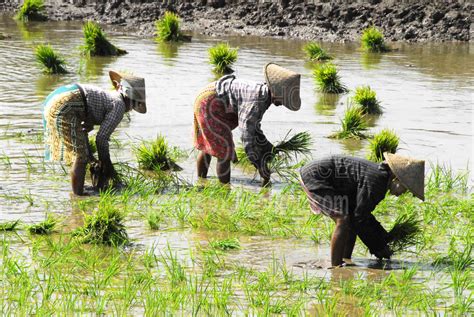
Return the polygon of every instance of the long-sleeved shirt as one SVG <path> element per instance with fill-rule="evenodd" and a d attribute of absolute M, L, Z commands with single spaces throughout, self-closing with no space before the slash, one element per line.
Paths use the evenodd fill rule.
<path fill-rule="evenodd" d="M 236 79 L 235 75 L 226 75 L 219 79 L 216 84 L 216 92 L 219 97 L 223 97 L 227 99 L 231 108 L 230 110 L 238 114 L 239 127 L 242 133 L 242 142 L 246 153 L 251 162 L 258 168 L 262 167 L 266 162 L 272 150 L 273 146 L 266 138 L 261 129 L 261 121 L 265 112 L 271 104 L 271 100 L 269 90 L 267 84 Z"/>
<path fill-rule="evenodd" d="M 364 159 L 340 155 L 336 155 L 314 161 L 303 167 L 300 172 L 302 180 L 306 188 L 317 196 L 320 193 L 332 193 L 335 199 L 347 198 L 347 211 L 351 221 L 352 227 L 355 232 L 372 253 L 383 249 L 387 244 L 387 232 L 375 218 L 372 213 L 378 203 L 384 199 L 387 192 L 391 173 L 387 164 L 383 163 L 378 164 Z"/>
<path fill-rule="evenodd" d="M 84 91 L 87 103 L 87 116 L 85 122 L 86 130 L 92 130 L 94 125 L 101 125 L 96 136 L 96 143 L 99 159 L 104 162 L 110 162 L 109 145 L 110 136 L 121 121 L 126 111 L 126 106 L 120 94 L 116 92 L 110 92 L 91 85 L 84 85 L 80 85 Z"/>

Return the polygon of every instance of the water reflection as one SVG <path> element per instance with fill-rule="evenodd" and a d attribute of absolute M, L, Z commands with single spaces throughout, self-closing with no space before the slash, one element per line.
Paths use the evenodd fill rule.
<path fill-rule="evenodd" d="M 173 66 L 178 56 L 179 48 L 183 43 L 181 42 L 158 42 L 157 45 L 157 50 L 160 55 L 164 58 L 165 62 L 166 65 Z"/>
<path fill-rule="evenodd" d="M 16 21 L 16 24 L 19 31 L 24 41 L 35 41 L 42 40 L 44 39 L 44 35 L 43 28 L 38 25 L 38 23 L 30 22 L 28 22 Z"/>
<path fill-rule="evenodd" d="M 67 83 L 67 81 L 63 76 L 59 75 L 48 75 L 44 74 L 40 76 L 39 75 L 36 81 L 36 94 L 38 98 L 42 100 L 45 99 L 48 94 L 56 88 L 62 85 Z"/>
<path fill-rule="evenodd" d="M 342 147 L 347 154 L 353 155 L 355 156 L 357 152 L 361 150 L 363 148 L 366 141 L 365 140 L 353 139 L 343 139 L 345 140 L 340 140 Z"/>
<path fill-rule="evenodd" d="M 382 53 L 378 53 L 362 52 L 360 61 L 364 69 L 369 70 L 373 69 L 377 69 L 379 64 L 381 63 L 383 54 Z"/>
<path fill-rule="evenodd" d="M 321 115 L 329 116 L 333 116 L 336 108 L 340 99 L 341 99 L 341 95 L 339 94 L 330 94 L 320 93 L 319 92 L 317 101 L 314 107 L 315 107 L 317 113 Z"/>
<path fill-rule="evenodd" d="M 89 81 L 94 80 L 104 75 L 104 70 L 108 68 L 111 63 L 115 60 L 115 57 L 99 57 L 101 56 L 87 57 L 85 56 L 80 59 L 79 64 L 79 68 L 78 72 L 80 76 L 80 81 Z"/>

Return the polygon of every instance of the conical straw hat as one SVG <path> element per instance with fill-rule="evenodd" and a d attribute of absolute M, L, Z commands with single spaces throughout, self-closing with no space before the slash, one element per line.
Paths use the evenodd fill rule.
<path fill-rule="evenodd" d="M 131 87 L 131 93 L 128 97 L 133 100 L 141 103 L 140 107 L 133 107 L 134 110 L 140 113 L 146 113 L 147 110 L 146 105 L 146 101 L 145 82 L 144 78 L 122 73 L 117 72 L 113 71 L 109 71 L 109 75 L 112 81 L 113 82 L 117 82 L 121 84 L 124 84 Z"/>
<path fill-rule="evenodd" d="M 301 106 L 300 91 L 300 81 L 301 75 L 297 73 L 282 67 L 274 63 L 269 63 L 264 68 L 264 72 L 266 80 L 271 92 L 274 101 L 278 101 L 287 108 L 294 111 L 299 110 Z"/>
<path fill-rule="evenodd" d="M 389 166 L 391 170 L 402 184 L 404 186 L 417 197 L 424 201 L 424 191 L 425 161 L 421 160 L 418 160 L 386 152 L 384 152 L 385 159 Z"/>

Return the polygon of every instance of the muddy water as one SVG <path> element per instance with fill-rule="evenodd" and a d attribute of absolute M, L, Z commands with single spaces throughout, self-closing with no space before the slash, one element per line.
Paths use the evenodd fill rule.
<path fill-rule="evenodd" d="M 28 223 L 42 220 L 46 211 L 62 213 L 71 225 L 83 216 L 71 208 L 69 178 L 59 165 L 52 165 L 58 173 L 51 173 L 51 164 L 42 162 L 41 123 L 40 104 L 49 92 L 60 85 L 75 82 L 96 84 L 105 88 L 111 87 L 106 73 L 110 69 L 128 71 L 145 77 L 147 86 L 148 113 L 144 115 L 133 113 L 130 121 L 124 120 L 114 136 L 124 146 L 112 149 L 116 160 L 132 161 L 131 144 L 139 139 L 150 139 L 162 132 L 172 144 L 192 150 L 192 104 L 197 91 L 215 78 L 207 61 L 207 48 L 219 41 L 227 41 L 233 46 L 239 46 L 239 59 L 235 66 L 238 77 L 263 81 L 262 66 L 271 60 L 302 73 L 302 109 L 298 112 L 291 112 L 283 108 L 271 107 L 264 118 L 263 129 L 271 141 L 280 140 L 290 129 L 294 132 L 309 131 L 314 139 L 314 157 L 335 153 L 348 153 L 365 156 L 367 141 L 339 142 L 326 137 L 339 127 L 339 119 L 344 111 L 348 94 L 336 97 L 316 93 L 311 74 L 311 65 L 305 62 L 301 49 L 303 42 L 247 37 L 210 38 L 195 36 L 192 42 L 175 45 L 157 44 L 152 40 L 110 33 L 110 37 L 116 45 L 127 50 L 129 54 L 119 58 L 96 58 L 88 60 L 81 59 L 78 48 L 81 44 L 81 25 L 77 23 L 49 23 L 23 25 L 5 16 L 0 16 L 0 33 L 8 33 L 12 38 L 0 41 L 0 191 L 1 221 L 19 218 Z M 400 153 L 412 155 L 434 162 L 449 164 L 456 169 L 465 169 L 473 159 L 473 136 L 474 56 L 472 44 L 395 45 L 396 51 L 382 56 L 361 53 L 357 44 L 326 44 L 327 48 L 336 58 L 342 80 L 352 90 L 358 85 L 369 85 L 376 91 L 384 109 L 384 115 L 373 120 L 373 132 L 386 127 L 396 130 L 401 139 Z M 316 247 L 311 241 L 291 240 L 275 240 L 257 237 L 242 241 L 243 251 L 236 253 L 238 259 L 252 265 L 265 265 L 271 262 L 273 256 L 286 259 L 288 264 L 298 269 L 317 269 L 329 265 L 320 259 L 329 259 L 327 246 Z M 130 223 L 130 232 L 135 241 L 146 246 L 170 244 L 173 249 L 182 251 L 183 255 L 202 244 L 204 233 L 182 232 L 152 232 L 144 228 L 143 221 Z M 43 76 L 33 56 L 34 45 L 48 42 L 67 59 L 70 73 L 63 76 Z M 195 180 L 193 152 L 191 158 L 182 164 L 184 177 L 191 181 Z M 235 170 L 233 182 L 254 186 L 249 177 Z M 362 261 L 367 268 L 372 263 Z"/>

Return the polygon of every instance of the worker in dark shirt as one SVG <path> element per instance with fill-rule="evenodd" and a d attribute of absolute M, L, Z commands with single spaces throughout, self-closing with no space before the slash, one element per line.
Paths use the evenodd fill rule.
<path fill-rule="evenodd" d="M 339 155 L 332 156 L 314 161 L 303 167 L 300 172 L 302 185 L 306 192 L 313 212 L 317 214 L 321 213 L 332 218 L 336 223 L 336 227 L 331 239 L 331 260 L 332 266 L 339 266 L 344 264 L 344 258 L 350 261 L 357 235 L 368 248 L 370 252 L 380 259 L 385 258 L 389 259 L 392 253 L 388 245 L 390 238 L 387 232 L 371 213 L 378 203 L 383 200 L 388 190 L 394 195 L 399 196 L 408 190 L 424 201 L 424 161 L 416 160 L 391 153 L 384 153 L 385 161 L 381 163 L 375 163 L 364 159 Z"/>

